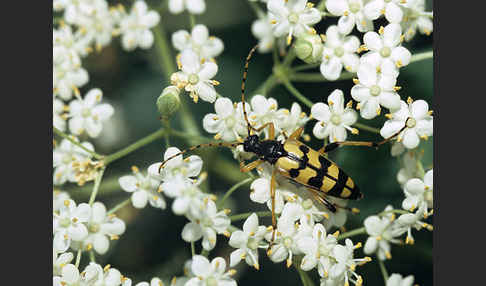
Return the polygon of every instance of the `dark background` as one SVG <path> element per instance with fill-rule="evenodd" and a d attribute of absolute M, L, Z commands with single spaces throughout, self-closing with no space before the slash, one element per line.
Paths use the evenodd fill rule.
<path fill-rule="evenodd" d="M 128 52 L 123 51 L 117 37 L 110 46 L 106 47 L 99 53 L 93 53 L 82 61 L 90 76 L 90 82 L 80 90 L 83 94 L 91 88 L 98 87 L 103 90 L 105 99 L 115 106 L 114 124 L 105 124 L 101 138 L 94 142 L 98 153 L 109 154 L 160 128 L 155 101 L 163 89 L 169 84 L 157 60 L 156 50 Z M 183 263 L 190 258 L 190 245 L 179 237 L 187 219 L 175 215 L 169 210 L 172 201 L 168 200 L 168 208 L 164 211 L 147 207 L 140 211 L 128 206 L 117 213 L 127 222 L 127 229 L 118 241 L 112 242 L 108 254 L 96 258 L 98 263 L 104 264 L 108 263 L 136 282 L 156 276 L 167 279 L 174 275 L 181 276 Z M 244 60 L 250 48 L 257 43 L 250 30 L 251 23 L 256 17 L 246 2 L 242 0 L 222 1 L 206 0 L 207 9 L 205 14 L 196 17 L 197 22 L 208 26 L 210 33 L 222 39 L 225 45 L 224 51 L 217 59 L 219 71 L 215 78 L 222 83 L 216 88 L 218 93 L 235 101 L 241 100 L 239 91 Z M 361 208 L 361 214 L 349 216 L 346 228 L 351 229 L 361 227 L 364 219 L 369 215 L 380 212 L 388 203 L 399 209 L 404 196 L 396 178 L 400 165 L 397 159 L 390 156 L 390 145 L 377 151 L 350 147 L 334 152 L 330 156 L 358 183 L 366 198 L 352 205 Z M 432 234 L 426 230 L 418 232 L 414 230 L 415 246 L 392 246 L 393 259 L 386 262 L 388 273 L 415 274 L 415 283 L 422 285 L 432 285 Z M 130 166 L 137 165 L 143 170 L 151 163 L 160 161 L 165 150 L 163 138 L 116 162 L 107 169 L 98 198 L 109 208 L 128 197 L 117 185 L 117 178 L 130 172 Z M 408 97 L 426 100 L 433 110 L 433 62 L 432 59 L 411 64 L 401 69 L 398 83 L 402 88 L 399 93 L 404 101 Z M 294 285 L 301 282 L 294 268 L 287 269 L 283 263 L 273 264 L 262 251 L 260 255 L 261 273 L 241 263 L 238 268 L 237 278 L 239 285 L 263 284 L 274 285 Z M 216 160 L 221 155 L 231 160 L 231 152 L 226 150 L 196 152 L 204 158 L 204 170 L 209 171 L 208 191 L 220 195 L 236 182 L 214 173 L 218 168 Z M 295 83 L 296 88 L 313 102 L 324 101 L 335 88 L 342 89 L 348 101 L 353 83 L 349 80 L 330 83 Z M 272 61 L 271 54 L 257 54 L 250 65 L 247 88 L 250 93 L 271 74 Z M 234 193 L 231 208 L 234 214 L 256 210 L 267 210 L 262 206 L 250 201 L 248 184 Z M 180 29 L 190 30 L 187 14 L 174 15 L 164 12 L 160 17 L 168 35 Z M 357 269 L 368 285 L 382 285 L 382 277 L 377 264 L 373 262 Z M 214 111 L 213 105 L 200 101 L 197 105 L 186 100 L 204 136 L 212 137 L 202 129 L 202 119 L 205 114 Z M 432 49 L 432 38 L 417 34 L 413 41 L 403 44 L 414 53 Z M 279 106 L 289 108 L 296 99 L 280 85 L 269 94 L 278 100 Z M 218 236 L 218 244 L 209 257 L 221 256 L 228 259 L 233 248 L 229 247 L 225 236 Z M 432 167 L 433 151 L 432 138 L 418 146 L 426 152 L 423 160 L 425 171 Z M 88 201 L 90 184 L 82 190 L 67 186 L 77 202 Z M 359 135 L 349 137 L 356 140 L 379 140 L 379 136 L 362 130 Z M 317 32 L 324 33 L 328 25 L 336 24 L 337 18 L 328 18 L 316 27 Z M 381 127 L 385 119 L 381 117 L 371 121 L 359 121 L 375 127 Z M 189 146 L 187 142 L 171 138 L 171 145 L 183 148 Z M 174 129 L 183 130 L 177 115 L 170 123 Z M 322 143 L 315 139 L 308 144 L 317 149 Z M 315 121 L 310 121 L 305 129 L 310 135 Z M 357 236 L 352 241 L 366 241 L 366 236 Z M 310 271 L 311 275 L 317 284 L 317 271 Z M 356 257 L 364 256 L 361 249 L 354 252 Z M 200 241 L 196 245 L 196 252 L 200 252 Z M 146 1 L 158 5 L 159 1 Z M 264 223 L 268 225 L 271 221 L 264 219 Z M 85 255 L 81 265 L 88 260 Z M 310 110 L 301 104 L 308 114 Z M 303 64 L 297 59 L 294 64 Z"/>

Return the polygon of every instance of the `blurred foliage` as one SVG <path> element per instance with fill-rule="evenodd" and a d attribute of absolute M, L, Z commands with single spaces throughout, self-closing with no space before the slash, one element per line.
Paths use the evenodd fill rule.
<path fill-rule="evenodd" d="M 103 135 L 95 142 L 97 152 L 108 155 L 161 127 L 156 106 L 156 99 L 169 83 L 158 63 L 155 49 L 127 53 L 121 49 L 119 39 L 115 39 L 111 45 L 85 59 L 83 64 L 90 74 L 90 82 L 81 89 L 83 93 L 96 86 L 103 90 L 105 99 L 115 104 L 115 120 L 105 127 Z M 181 231 L 187 221 L 184 217 L 176 216 L 170 211 L 171 200 L 165 211 L 148 207 L 142 210 L 126 207 L 117 213 L 127 222 L 127 230 L 118 241 L 114 241 L 107 255 L 95 257 L 100 264 L 109 263 L 136 282 L 158 276 L 167 280 L 174 275 L 182 275 L 183 263 L 190 258 L 190 245 L 181 239 Z M 197 22 L 209 26 L 210 34 L 221 38 L 226 46 L 223 54 L 217 58 L 219 71 L 215 78 L 222 83 L 216 88 L 220 94 L 235 101 L 240 100 L 240 86 L 244 60 L 250 48 L 257 43 L 250 30 L 250 26 L 255 17 L 245 0 L 206 0 L 208 9 L 205 14 L 196 17 Z M 330 155 L 360 186 L 365 195 L 365 199 L 351 204 L 361 209 L 361 214 L 349 216 L 347 228 L 352 229 L 362 226 L 362 222 L 367 216 L 381 211 L 388 203 L 399 209 L 404 195 L 396 179 L 396 175 L 400 167 L 398 160 L 390 156 L 390 146 L 386 146 L 377 151 L 364 148 L 348 147 L 334 152 Z M 414 274 L 416 283 L 423 285 L 432 285 L 432 233 L 424 230 L 414 233 L 416 244 L 412 246 L 392 246 L 393 259 L 385 263 L 389 273 Z M 131 164 L 143 168 L 162 159 L 165 142 L 161 139 L 116 162 L 107 169 L 98 197 L 111 207 L 130 196 L 116 187 L 119 175 L 130 173 Z M 284 263 L 277 264 L 271 263 L 262 250 L 260 259 L 261 269 L 260 273 L 242 263 L 237 267 L 238 285 L 301 285 L 295 268 L 286 268 Z M 398 82 L 403 87 L 400 93 L 402 98 L 425 99 L 433 108 L 433 59 L 411 64 L 402 69 Z M 325 101 L 328 95 L 336 88 L 342 89 L 347 97 L 346 101 L 350 98 L 351 80 L 327 83 L 294 83 L 298 90 L 314 102 Z M 257 54 L 250 65 L 247 88 L 251 92 L 272 73 L 272 54 Z M 229 201 L 234 213 L 263 210 L 267 207 L 249 201 L 249 189 L 247 185 L 237 190 Z M 160 17 L 168 35 L 179 29 L 190 29 L 187 14 L 171 15 L 165 11 Z M 384 285 L 377 263 L 373 262 L 357 269 L 364 277 L 366 285 Z M 204 102 L 195 104 L 185 99 L 191 113 L 199 124 L 201 135 L 212 137 L 202 129 L 202 118 L 206 113 L 214 111 L 212 105 Z M 209 172 L 209 192 L 221 194 L 235 184 Z M 204 170 L 209 170 L 219 156 L 232 159 L 230 150 L 195 152 L 204 158 Z M 419 35 L 412 41 L 404 45 L 415 53 L 432 49 L 432 38 Z M 282 86 L 278 86 L 269 94 L 278 100 L 279 106 L 289 108 L 296 99 Z M 210 253 L 211 257 L 220 256 L 228 259 L 231 251 L 224 236 L 218 236 L 217 247 Z M 433 154 L 433 139 L 421 144 L 420 148 L 425 150 L 424 165 L 426 171 L 432 166 Z M 379 136 L 362 130 L 359 135 L 351 135 L 352 140 L 380 140 Z M 316 30 L 324 32 L 327 26 L 336 22 L 335 17 L 321 22 Z M 188 146 L 188 142 L 171 137 L 171 144 L 182 149 Z M 84 191 L 72 191 L 75 197 L 88 199 L 89 189 Z M 177 115 L 171 122 L 173 129 L 182 130 L 180 119 Z M 383 117 L 365 123 L 371 126 L 380 127 L 384 121 Z M 153 6 L 168 10 L 158 1 L 146 1 Z M 322 143 L 314 139 L 309 145 L 318 149 Z M 310 134 L 315 121 L 310 121 L 306 128 L 306 133 Z M 367 240 L 365 235 L 351 238 L 354 242 Z M 316 270 L 309 273 L 317 283 Z M 360 257 L 364 256 L 361 250 L 356 250 L 355 255 Z M 259 221 L 270 225 L 270 220 L 266 218 Z M 200 252 L 200 242 L 196 242 L 196 252 Z M 111 185 L 114 192 L 103 192 Z M 82 260 L 88 262 L 86 255 Z"/>

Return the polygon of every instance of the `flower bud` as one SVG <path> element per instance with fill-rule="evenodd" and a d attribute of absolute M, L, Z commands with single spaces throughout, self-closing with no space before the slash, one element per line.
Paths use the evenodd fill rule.
<path fill-rule="evenodd" d="M 317 63 L 317 62 L 321 61 L 322 57 L 323 47 L 322 41 L 319 35 L 314 35 L 306 34 L 305 36 L 299 37 L 295 43 L 295 49 L 297 57 L 305 62 L 309 64 Z"/>
<path fill-rule="evenodd" d="M 160 95 L 157 100 L 157 107 L 159 112 L 163 118 L 168 118 L 178 110 L 180 106 L 180 100 L 179 96 L 180 92 L 180 89 L 174 86 L 169 86 L 164 89 Z"/>

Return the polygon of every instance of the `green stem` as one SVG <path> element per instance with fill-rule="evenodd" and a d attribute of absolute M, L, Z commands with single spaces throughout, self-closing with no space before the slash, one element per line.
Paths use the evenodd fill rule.
<path fill-rule="evenodd" d="M 235 221 L 242 220 L 247 218 L 254 213 L 255 213 L 260 217 L 268 217 L 272 215 L 271 211 L 262 211 L 258 212 L 251 212 L 234 215 L 229 217 L 232 222 Z"/>
<path fill-rule="evenodd" d="M 282 66 L 287 67 L 289 67 L 292 63 L 295 58 L 296 58 L 296 54 L 294 49 L 292 45 L 288 51 L 287 55 L 285 57 L 282 62 Z"/>
<path fill-rule="evenodd" d="M 165 142 L 166 148 L 169 148 L 170 146 L 170 142 L 169 135 L 171 131 L 170 123 L 169 119 L 163 119 L 162 121 L 166 131 L 165 134 Z"/>
<path fill-rule="evenodd" d="M 196 20 L 195 15 L 192 14 L 188 12 L 189 18 L 189 22 L 191 30 L 192 29 L 192 27 L 193 29 L 196 24 Z"/>
<path fill-rule="evenodd" d="M 79 266 L 82 254 L 82 249 L 79 249 L 77 252 L 77 254 L 75 264 L 76 268 L 80 267 Z"/>
<path fill-rule="evenodd" d="M 302 282 L 302 285 L 304 286 L 308 286 L 306 277 L 304 276 L 305 272 L 298 267 L 298 266 L 294 264 L 294 267 L 297 271 Z"/>
<path fill-rule="evenodd" d="M 191 252 L 192 256 L 195 256 L 195 243 L 193 242 L 190 243 L 191 247 Z"/>
<path fill-rule="evenodd" d="M 388 278 L 388 273 L 385 267 L 384 262 L 377 257 L 377 259 L 380 269 L 381 272 L 384 280 L 385 285 L 387 284 Z"/>
<path fill-rule="evenodd" d="M 96 262 L 95 257 L 94 251 L 91 249 L 89 252 L 90 261 L 92 262 Z"/>
<path fill-rule="evenodd" d="M 95 179 L 94 185 L 89 201 L 89 205 L 92 206 L 94 202 L 100 186 L 104 172 L 106 168 L 107 167 L 102 167 L 99 172 L 96 178 Z"/>
<path fill-rule="evenodd" d="M 380 129 L 368 126 L 364 124 L 360 123 L 356 123 L 353 125 L 359 129 L 367 131 L 378 134 L 380 134 Z"/>
<path fill-rule="evenodd" d="M 105 165 L 107 165 L 118 159 L 119 159 L 144 146 L 151 143 L 156 140 L 164 136 L 165 132 L 165 129 L 161 129 L 157 131 L 153 133 L 152 133 L 145 137 L 118 151 L 106 157 L 104 161 Z"/>
<path fill-rule="evenodd" d="M 125 200 L 118 204 L 107 212 L 107 215 L 109 215 L 114 213 L 125 206 L 131 202 L 131 198 L 129 198 Z"/>
<path fill-rule="evenodd" d="M 241 186 L 242 186 L 252 181 L 254 179 L 250 178 L 248 178 L 236 184 L 229 189 L 218 203 L 217 205 L 219 209 L 220 208 L 224 206 L 224 203 L 229 196 Z"/>
<path fill-rule="evenodd" d="M 312 107 L 313 103 L 297 90 L 290 82 L 287 78 L 283 78 L 282 81 L 284 85 L 291 94 L 299 100 L 305 105 L 310 108 Z"/>
<path fill-rule="evenodd" d="M 326 7 L 326 0 L 322 0 L 317 6 L 316 8 L 320 11 L 324 11 Z"/>
<path fill-rule="evenodd" d="M 266 94 L 270 92 L 274 87 L 278 85 L 278 79 L 276 75 L 273 74 L 267 78 L 254 92 L 251 93 L 254 94 L 261 94 L 265 96 L 266 96 Z"/>
<path fill-rule="evenodd" d="M 88 153 L 92 156 L 97 159 L 102 159 L 103 157 L 103 156 L 87 148 L 80 143 L 73 139 L 73 137 L 61 131 L 55 127 L 53 127 L 54 133 L 61 137 L 66 139 L 72 143 L 73 144 L 79 147 Z"/>
<path fill-rule="evenodd" d="M 159 60 L 160 66 L 167 76 L 168 80 L 172 74 L 176 71 L 176 67 L 172 59 L 173 59 L 171 52 L 170 47 L 167 41 L 167 36 L 161 21 L 158 26 L 153 29 L 155 42 L 155 48 L 157 52 L 157 56 Z"/>
<path fill-rule="evenodd" d="M 338 240 L 340 240 L 357 235 L 364 234 L 366 233 L 366 231 L 365 227 L 360 227 L 362 228 L 355 229 L 351 231 L 348 231 L 339 235 L 337 239 Z"/>
<path fill-rule="evenodd" d="M 315 63 L 313 64 L 306 64 L 297 66 L 293 68 L 292 69 L 293 72 L 301 71 L 303 70 L 315 68 L 320 66 L 321 63 Z"/>

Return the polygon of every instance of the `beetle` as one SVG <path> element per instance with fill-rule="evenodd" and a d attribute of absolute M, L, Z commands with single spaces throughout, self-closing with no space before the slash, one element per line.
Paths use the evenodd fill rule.
<path fill-rule="evenodd" d="M 256 45 L 250 51 L 246 58 L 241 88 L 243 112 L 244 118 L 247 124 L 248 136 L 241 142 L 223 142 L 200 144 L 189 148 L 171 156 L 162 162 L 159 168 L 159 173 L 166 162 L 189 151 L 204 147 L 223 147 L 234 148 L 242 144 L 244 152 L 253 153 L 258 159 L 245 165 L 243 161 L 240 162 L 240 172 L 250 172 L 265 162 L 273 166 L 270 187 L 273 234 L 272 235 L 272 243 L 274 239 L 276 227 L 275 202 L 276 178 L 278 174 L 307 189 L 315 200 L 321 203 L 334 214 L 340 208 L 351 210 L 352 209 L 332 203 L 326 198 L 329 196 L 349 200 L 361 199 L 363 195 L 352 179 L 333 162 L 323 155 L 341 146 L 358 146 L 377 147 L 386 143 L 401 133 L 407 125 L 390 137 L 378 142 L 354 141 L 333 142 L 324 146 L 320 150 L 315 150 L 298 140 L 305 129 L 301 127 L 288 136 L 283 132 L 285 140 L 281 142 L 275 138 L 275 127 L 272 122 L 266 123 L 257 128 L 250 124 L 245 106 L 245 84 L 247 76 L 249 62 L 258 45 Z M 262 140 L 257 134 L 265 128 L 268 128 L 268 138 Z"/>

